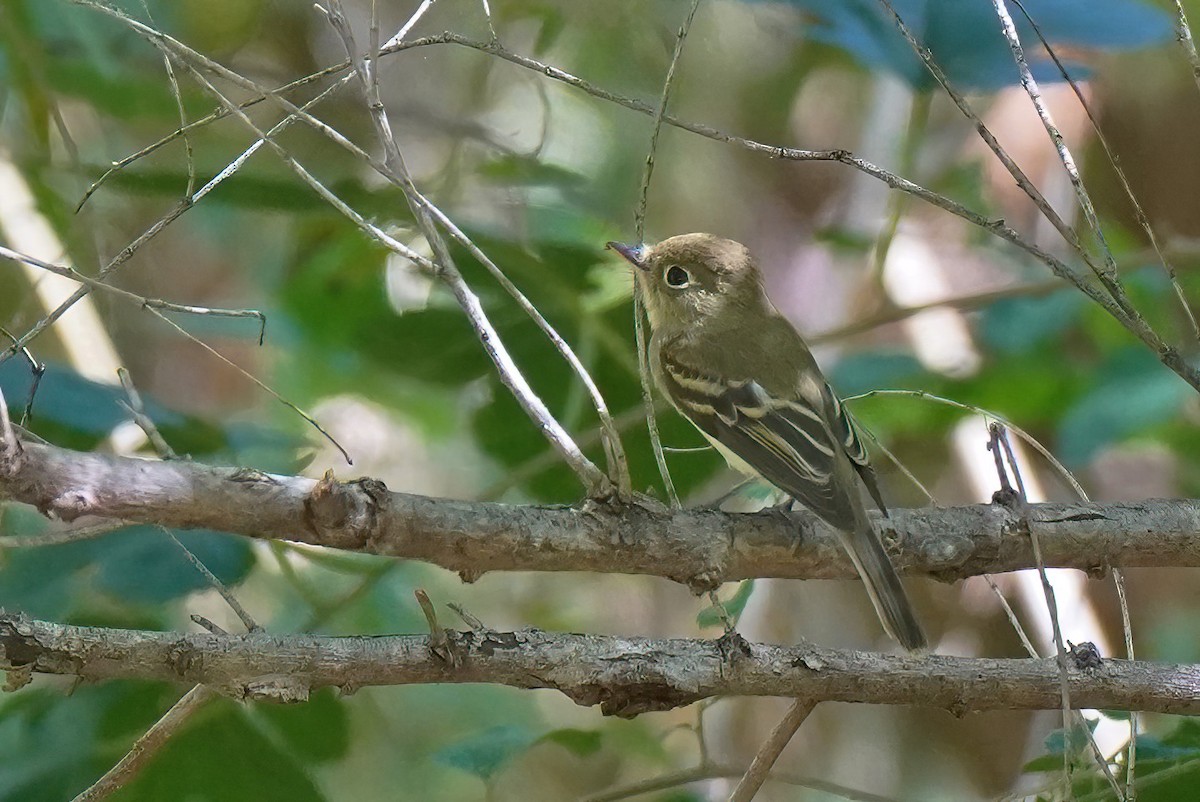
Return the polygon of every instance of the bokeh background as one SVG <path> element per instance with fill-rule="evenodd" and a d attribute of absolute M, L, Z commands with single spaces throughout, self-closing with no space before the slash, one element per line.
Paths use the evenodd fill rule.
<path fill-rule="evenodd" d="M 112 282 L 145 296 L 198 305 L 260 309 L 269 319 L 262 347 L 253 320 L 172 315 L 179 325 L 313 415 L 354 457 L 353 467 L 295 413 L 156 317 L 123 300 L 98 294 L 30 345 L 47 367 L 32 406 L 31 430 L 67 448 L 150 453 L 124 408 L 114 368 L 125 365 L 169 444 L 196 460 L 283 472 L 375 476 L 395 490 L 460 498 L 575 503 L 583 490 L 504 389 L 452 298 L 405 262 L 376 247 L 265 150 L 136 252 Z M 1200 478 L 1196 395 L 1105 314 L 1020 250 L 840 163 L 786 161 L 665 126 L 648 199 L 648 239 L 702 229 L 744 241 L 759 255 L 773 299 L 807 336 L 841 395 L 885 388 L 918 389 L 1005 416 L 1041 440 L 1098 501 L 1195 495 Z M 696 767 L 744 768 L 787 701 L 733 699 L 617 722 L 551 693 L 478 686 L 421 686 L 326 694 L 295 708 L 211 702 L 118 799 L 459 800 L 574 799 Z M 579 352 L 621 424 L 637 488 L 664 497 L 641 412 L 628 275 L 601 246 L 631 237 L 652 120 L 469 46 L 435 43 L 380 60 L 383 97 L 418 186 L 476 240 Z M 4 0 L 0 5 L 0 243 L 94 273 L 185 197 L 189 158 L 201 184 L 255 141 L 233 118 L 204 126 L 115 172 L 75 211 L 89 186 L 112 164 L 174 131 L 180 112 L 159 52 L 117 20 L 68 0 Z M 678 67 L 669 110 L 680 118 L 775 146 L 845 149 L 1008 224 L 1064 260 L 1072 255 L 929 77 L 873 1 L 776 3 L 702 0 Z M 412 590 L 466 606 L 488 625 L 683 638 L 720 634 L 706 603 L 665 579 L 602 575 L 490 574 L 469 585 L 439 568 L 202 532 L 180 536 L 271 633 L 389 634 L 425 628 Z M 945 711 L 824 704 L 803 724 L 762 800 L 1111 798 L 1076 734 L 1064 734 L 1059 712 L 951 715 Z M 1026 7 L 1067 61 L 1190 299 L 1200 298 L 1199 91 L 1173 31 L 1170 5 L 1121 0 L 1027 0 Z M 62 622 L 186 630 L 196 612 L 233 631 L 239 624 L 176 546 L 153 529 L 135 527 L 61 545 L 29 545 L 60 530 L 20 504 L 0 505 L 0 607 Z M 80 687 L 44 678 L 0 700 L 0 800 L 64 800 L 79 792 L 115 762 L 184 689 L 130 681 Z M 656 104 L 688 1 L 490 0 L 491 24 L 505 48 L 572 73 L 607 91 Z M 1071 187 L 1025 93 L 988 1 L 908 0 L 894 4 L 1018 162 L 1069 222 L 1079 218 Z M 342 43 L 308 0 L 150 0 L 121 7 L 267 88 L 343 60 Z M 1157 330 L 1195 358 L 1197 341 L 1086 115 L 1022 21 L 1020 28 L 1050 107 L 1079 163 L 1131 296 Z M 984 418 L 913 396 L 885 395 L 852 402 L 855 415 L 945 505 L 986 501 L 995 487 Z M 763 582 L 723 590 L 748 638 L 891 650 L 856 582 Z M 476 263 L 459 251 L 460 266 L 536 391 L 598 461 L 597 421 L 582 387 L 536 329 Z M 1141 659 L 1200 661 L 1200 586 L 1192 569 L 1128 571 L 1133 639 Z M 1021 656 L 1019 639 L 983 578 L 953 585 L 908 581 L 936 650 L 959 655 Z M 297 123 L 279 138 L 292 155 L 370 220 L 422 250 L 402 194 L 319 133 Z M 1138 768 L 1142 799 L 1193 799 L 1200 784 L 1200 730 L 1186 719 L 1142 719 Z M 1122 654 L 1120 615 L 1112 579 L 1057 576 L 1065 637 Z M 712 501 L 736 481 L 688 424 L 659 406 L 671 476 L 686 504 Z M 0 325 L 19 337 L 43 317 L 52 286 L 42 273 L 0 264 Z M 409 38 L 448 30 L 488 42 L 487 2 L 440 0 L 418 21 Z M 354 86 L 319 104 L 317 115 L 374 153 L 374 132 Z M 1018 576 L 997 580 L 1044 655 L 1050 640 L 1041 590 Z M 15 417 L 24 411 L 32 381 L 27 361 L 0 363 L 0 387 Z M 1074 499 L 1070 486 L 1045 461 L 1026 459 L 1025 478 L 1040 498 Z M 646 794 L 656 800 L 724 799 L 731 781 L 717 777 Z M 889 461 L 876 455 L 892 506 L 932 503 Z M 218 104 L 177 68 L 183 113 L 198 120 Z M 1099 742 L 1113 753 L 1129 734 L 1122 716 L 1089 714 Z M 384 38 L 397 31 L 419 3 L 381 3 Z M 371 3 L 348 0 L 353 25 L 365 44 Z M 265 128 L 284 115 L 266 102 L 248 111 Z M 332 81 L 326 77 L 292 95 L 307 100 Z M 750 508 L 763 497 L 752 490 L 735 503 Z M 1063 776 L 1064 749 L 1078 768 Z"/>

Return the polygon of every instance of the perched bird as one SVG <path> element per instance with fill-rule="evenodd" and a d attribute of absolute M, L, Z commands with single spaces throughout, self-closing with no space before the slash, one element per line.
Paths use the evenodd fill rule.
<path fill-rule="evenodd" d="M 925 649 L 927 643 L 901 582 L 866 513 L 858 482 L 862 481 L 881 510 L 885 508 L 855 424 L 829 386 L 804 340 L 768 299 L 758 267 L 745 245 L 709 234 L 697 233 L 672 237 L 652 246 L 607 243 L 636 268 L 633 272 L 641 288 L 651 326 L 650 363 L 656 384 L 679 412 L 692 422 L 737 471 L 764 479 L 805 506 L 838 531 L 887 632 L 909 650 Z"/>

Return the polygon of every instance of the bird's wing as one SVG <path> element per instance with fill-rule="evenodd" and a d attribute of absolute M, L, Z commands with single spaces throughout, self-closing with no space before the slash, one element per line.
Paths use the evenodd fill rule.
<path fill-rule="evenodd" d="M 850 420 L 843 415 L 828 416 L 826 409 L 815 407 L 799 396 L 784 398 L 770 395 L 756 380 L 725 381 L 662 355 L 660 374 L 664 388 L 676 407 L 701 430 L 742 459 L 760 475 L 839 529 L 853 529 L 859 517 L 847 478 L 838 481 L 839 468 L 843 478 L 850 471 L 839 458 L 844 452 L 857 467 L 856 453 L 865 461 L 865 453 Z M 836 436 L 829 421 L 833 420 L 838 430 Z"/>
<path fill-rule="evenodd" d="M 835 430 L 840 438 L 843 450 L 851 460 L 855 468 L 881 512 L 887 516 L 888 512 L 882 497 L 874 471 L 870 463 L 857 422 L 845 407 L 827 382 L 824 386 L 824 395 L 830 420 L 835 421 Z"/>

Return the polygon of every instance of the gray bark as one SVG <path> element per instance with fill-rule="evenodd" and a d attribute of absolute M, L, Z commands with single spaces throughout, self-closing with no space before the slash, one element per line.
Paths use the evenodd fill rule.
<path fill-rule="evenodd" d="M 729 581 L 752 577 L 811 578 L 854 578 L 856 574 L 833 532 L 807 513 L 732 514 L 709 510 L 678 511 L 592 502 L 576 507 L 528 506 L 449 500 L 389 491 L 378 480 L 317 480 L 179 461 L 158 461 L 75 452 L 24 439 L 18 452 L 0 456 L 0 497 L 35 505 L 43 513 L 66 520 L 94 516 L 183 528 L 208 528 L 260 538 L 286 539 L 348 550 L 426 561 L 457 571 L 467 581 L 494 570 L 583 571 L 657 575 L 686 583 L 699 592 Z M 1029 520 L 1036 529 L 1047 566 L 1077 568 L 1099 574 L 1111 567 L 1200 566 L 1200 502 L 1193 500 L 1152 500 L 1114 504 L 1037 504 L 1030 507 Z M 1023 518 L 1017 511 L 997 504 L 893 511 L 890 518 L 876 520 L 899 571 L 949 581 L 985 573 L 998 573 L 1036 566 Z"/>
<path fill-rule="evenodd" d="M 790 647 L 745 642 L 736 636 L 716 641 L 630 638 L 545 632 L 536 630 L 448 632 L 433 649 L 428 635 L 337 637 L 163 633 L 61 625 L 0 613 L 0 668 L 77 676 L 87 681 L 132 678 L 203 684 L 234 697 L 288 702 L 304 700 L 315 689 L 333 685 L 348 692 L 364 686 L 427 683 L 496 683 L 520 688 L 557 690 L 581 705 L 600 705 L 604 713 L 623 716 L 670 709 L 717 695 L 782 696 L 812 700 L 918 705 L 945 709 L 956 715 L 994 709 L 1056 709 L 1061 703 L 1059 673 L 1054 659 L 988 659 L 941 656 L 898 656 L 801 645 Z M 1108 659 L 1089 669 L 1075 664 L 1067 672 L 1072 704 L 1078 707 L 1200 714 L 1200 666 Z"/>

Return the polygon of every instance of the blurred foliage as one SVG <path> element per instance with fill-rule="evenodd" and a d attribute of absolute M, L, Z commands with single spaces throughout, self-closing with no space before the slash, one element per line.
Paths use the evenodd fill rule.
<path fill-rule="evenodd" d="M 1088 49 L 1105 50 L 1142 47 L 1166 41 L 1172 34 L 1171 20 L 1163 11 L 1135 0 L 1027 0 L 1012 3 L 1009 11 L 1037 81 L 1061 80 L 1058 70 L 1040 48 L 1034 29 L 1020 11 L 1023 6 L 1052 45 L 1075 54 Z M 956 89 L 994 90 L 1020 81 L 1007 40 L 1002 36 L 992 3 L 955 0 L 891 0 L 891 5 L 913 35 L 930 52 Z M 928 91 L 938 85 L 897 29 L 893 17 L 878 0 L 844 0 L 835 4 L 813 0 L 786 0 L 811 14 L 816 23 L 807 31 L 813 39 L 841 48 L 866 66 L 894 72 L 918 90 Z M 1067 63 L 1076 77 L 1088 75 L 1079 63 Z"/>
<path fill-rule="evenodd" d="M 96 302 L 161 434 L 185 458 L 271 470 L 381 474 L 396 490 L 571 504 L 583 491 L 502 384 L 451 296 L 367 239 L 263 150 L 123 267 L 117 283 L 151 298 L 264 310 L 269 320 L 264 348 L 246 320 L 179 317 L 177 322 L 333 428 L 357 459 L 346 469 L 302 421 L 215 360 L 126 302 L 98 295 Z M 646 433 L 633 346 L 628 277 L 601 245 L 629 235 L 650 121 L 470 49 L 431 45 L 380 62 L 385 98 L 419 184 L 513 280 L 582 357 L 621 426 L 637 489 L 664 495 Z M 564 799 L 695 764 L 694 711 L 613 722 L 546 695 L 493 687 L 439 686 L 364 690 L 349 698 L 323 692 L 301 707 L 210 703 L 117 799 Z M 178 107 L 157 51 L 112 19 L 64 0 L 0 1 L 0 139 L 78 267 L 91 273 L 176 204 L 190 180 L 183 146 L 176 140 L 109 177 L 78 215 L 75 206 L 115 160 L 140 150 L 178 127 Z M 1076 290 L 1039 288 L 964 307 L 983 367 L 967 376 L 932 372 L 895 325 L 833 342 L 821 356 L 834 385 L 846 396 L 888 386 L 922 391 L 1002 413 L 1036 435 L 1086 481 L 1100 457 L 1140 444 L 1167 452 L 1181 493 L 1200 494 L 1200 442 L 1192 393 Z M 885 167 L 900 158 L 871 138 L 889 72 L 920 93 L 933 83 L 876 1 L 715 2 L 702 4 L 672 99 L 672 113 L 770 143 L 861 148 Z M 493 576 L 468 587 L 439 569 L 203 532 L 175 533 L 274 632 L 421 632 L 413 588 L 475 608 L 489 624 L 695 636 L 722 623 L 718 611 L 643 579 Z M 888 311 L 868 266 L 883 225 L 862 209 L 887 195 L 823 164 L 787 165 L 665 128 L 647 222 L 653 236 L 703 228 L 764 244 L 784 266 L 799 241 L 812 242 L 844 282 L 806 273 L 790 290 L 788 313 L 805 323 Z M 228 615 L 179 548 L 154 527 L 126 527 L 86 541 L 0 551 L 0 606 L 56 621 L 185 630 L 188 612 Z M 0 801 L 68 799 L 117 761 L 181 691 L 155 683 L 118 682 L 73 690 L 44 681 L 0 699 Z M 1164 12 L 1136 0 L 1026 0 L 1025 6 L 1079 73 L 1092 69 L 1104 126 L 1135 118 L 1139 133 L 1193 130 L 1173 115 L 1198 104 Z M 492 0 L 493 23 L 503 43 L 620 94 L 657 101 L 685 2 Z M 343 57 L 308 1 L 160 0 L 148 2 L 155 26 L 267 86 L 281 85 Z M 1023 756 L 979 765 L 957 723 L 941 720 L 890 748 L 922 769 L 889 796 L 910 799 L 943 780 L 960 795 L 1002 793 L 1019 782 L 1061 782 L 1064 751 L 1079 798 L 1108 798 L 1076 735 L 1051 734 L 1020 780 Z M 597 462 L 603 461 L 591 401 L 548 341 L 466 250 L 453 255 L 530 384 Z M 897 10 L 960 87 L 995 91 L 1019 78 L 988 2 L 893 0 Z M 119 388 L 81 377 L 52 331 L 31 346 L 48 365 L 26 424 L 35 435 L 73 449 L 109 451 L 112 431 L 128 423 Z M 946 435 L 964 413 L 914 397 L 878 396 L 853 402 L 862 423 L 951 504 L 965 494 Z M 912 178 L 990 217 L 1015 216 L 953 111 L 932 106 L 911 151 Z M 341 199 L 401 240 L 424 248 L 401 194 L 311 129 L 295 124 L 278 139 Z M 1134 300 L 1157 330 L 1178 341 L 1188 329 L 1124 201 L 1111 191 L 1096 198 Z M 1161 717 L 1139 743 L 1140 799 L 1193 799 L 1200 739 L 1190 720 Z M 930 239 L 959 239 L 964 263 L 985 262 L 1006 287 L 1044 283 L 1047 271 L 978 230 L 928 229 Z M 1140 653 L 1195 659 L 1195 617 L 1182 589 L 1171 614 L 1139 623 Z M 190 132 L 197 186 L 213 177 L 254 140 L 234 119 Z M 710 501 L 730 484 L 712 451 L 669 451 L 673 483 L 687 502 Z M 0 325 L 20 335 L 42 314 L 23 274 L 0 266 Z M 345 89 L 315 111 L 368 150 L 374 134 L 358 94 Z M 441 0 L 416 32 L 451 30 L 488 40 L 480 4 Z M 1187 216 L 1175 222 L 1185 246 L 1173 262 L 1188 298 L 1200 298 L 1200 259 Z M 0 536 L 37 537 L 58 531 L 32 509 L 0 505 Z M 0 362 L 0 391 L 18 418 L 33 384 L 25 362 Z M 657 419 L 666 445 L 687 450 L 704 442 L 679 416 L 664 411 Z M 218 104 L 178 68 L 185 116 L 195 121 Z M 1162 92 L 1154 117 L 1104 108 L 1104 99 Z M 1115 52 L 1150 46 L 1160 81 L 1141 80 Z M 1014 2 L 1011 9 L 1039 80 L 1055 79 Z M 727 615 L 742 617 L 756 584 L 750 580 L 720 593 Z M 1019 728 L 986 727 L 997 748 L 1045 733 L 1023 719 Z M 926 503 L 891 467 L 880 464 L 896 505 Z M 1078 151 L 1090 181 L 1104 182 L 1107 166 L 1090 145 Z M 391 31 L 418 5 L 378 4 Z M 946 219 L 910 202 L 903 213 L 923 224 Z M 695 788 L 660 792 L 658 800 L 705 799 Z M 931 754 L 967 765 L 937 776 Z M 1132 141 L 1129 159 L 1154 159 L 1157 149 Z M 260 125 L 280 118 L 264 103 L 249 112 Z M 929 590 L 949 619 L 957 596 Z M 369 4 L 348 2 L 364 32 Z M 146 9 L 131 0 L 120 7 L 145 20 Z M 310 99 L 329 80 L 296 93 Z"/>

